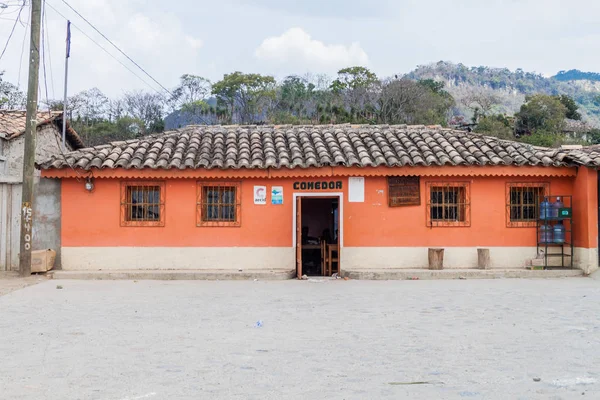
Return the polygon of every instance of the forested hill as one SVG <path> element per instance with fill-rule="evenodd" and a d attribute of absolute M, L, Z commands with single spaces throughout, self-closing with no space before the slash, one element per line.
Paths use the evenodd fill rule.
<path fill-rule="evenodd" d="M 576 69 L 566 71 L 560 71 L 552 78 L 561 81 L 585 80 L 594 81 L 600 81 L 600 73 L 588 72 L 583 72 Z"/>
<path fill-rule="evenodd" d="M 462 64 L 456 64 L 441 61 L 430 65 L 420 66 L 405 76 L 414 80 L 424 79 L 432 79 L 445 82 L 446 88 L 456 100 L 457 112 L 469 117 L 471 112 L 467 106 L 470 98 L 475 95 L 486 95 L 494 99 L 494 111 L 500 113 L 513 114 L 519 110 L 527 95 L 541 93 L 551 95 L 565 94 L 573 98 L 579 106 L 583 119 L 592 125 L 600 127 L 600 74 L 594 73 L 585 73 L 577 70 L 561 71 L 556 76 L 548 78 L 536 73 L 526 72 L 521 69 L 513 71 L 506 68 L 495 68 L 482 66 L 476 67 L 468 67 Z"/>

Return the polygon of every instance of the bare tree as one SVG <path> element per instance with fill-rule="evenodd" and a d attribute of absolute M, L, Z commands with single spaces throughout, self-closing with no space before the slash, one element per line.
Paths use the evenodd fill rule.
<path fill-rule="evenodd" d="M 145 133 L 161 132 L 164 128 L 163 116 L 164 116 L 165 103 L 162 96 L 146 92 L 138 91 L 125 93 L 123 100 L 127 114 L 132 117 L 143 121 L 146 131 Z"/>
<path fill-rule="evenodd" d="M 499 104 L 501 100 L 494 92 L 493 90 L 482 87 L 479 87 L 462 97 L 460 101 L 463 105 L 470 109 L 473 113 L 473 122 L 478 122 L 480 116 L 484 117 L 490 115 L 491 112 L 495 105 Z"/>

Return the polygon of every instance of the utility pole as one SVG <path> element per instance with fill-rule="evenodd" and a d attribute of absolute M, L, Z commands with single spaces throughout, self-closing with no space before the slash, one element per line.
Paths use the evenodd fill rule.
<path fill-rule="evenodd" d="M 29 69 L 26 116 L 26 123 L 23 168 L 20 244 L 20 259 L 19 270 L 21 276 L 31 276 L 31 254 L 33 226 L 33 200 L 36 140 L 37 120 L 37 102 L 39 79 L 40 33 L 41 17 L 41 0 L 31 0 L 31 23 Z"/>

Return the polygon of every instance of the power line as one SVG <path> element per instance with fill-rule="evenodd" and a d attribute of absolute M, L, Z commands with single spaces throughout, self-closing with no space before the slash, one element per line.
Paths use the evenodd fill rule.
<path fill-rule="evenodd" d="M 120 60 L 117 58 L 105 48 L 97 42 L 80 28 L 75 25 L 76 24 L 71 23 L 71 26 L 75 28 L 80 32 L 92 42 L 117 62 L 150 88 L 156 92 L 161 96 L 166 99 L 163 93 L 162 93 L 151 85 L 141 77 L 132 70 Z M 49 7 L 66 20 L 68 21 L 68 18 L 66 17 L 48 2 L 46 0 L 46 3 Z"/>
<path fill-rule="evenodd" d="M 27 37 L 27 26 L 29 26 L 30 19 L 30 15 L 28 15 L 26 24 L 26 28 L 24 29 L 24 33 L 22 45 L 20 58 L 19 63 L 18 77 L 17 84 L 17 88 L 21 87 L 20 86 L 21 73 L 23 58 L 25 45 Z"/>
<path fill-rule="evenodd" d="M 65 4 L 74 12 L 80 17 L 98 33 L 114 47 L 130 61 L 135 65 L 151 79 L 172 97 L 174 95 L 168 89 L 161 84 L 154 78 L 143 68 L 117 46 L 101 32 L 92 24 L 68 3 L 64 0 L 61 1 Z"/>
<path fill-rule="evenodd" d="M 45 55 L 47 49 L 48 56 L 50 75 L 51 84 L 52 92 L 52 97 L 55 98 L 53 71 L 51 58 L 51 54 L 49 32 L 47 21 L 46 5 L 46 1 L 44 0 L 43 17 L 43 23 L 46 28 L 45 30 L 46 38 L 46 48 L 43 50 Z"/>
<path fill-rule="evenodd" d="M 2 59 L 3 55 L 4 55 L 10 41 L 14 32 L 15 28 L 17 24 L 20 19 L 20 16 L 22 11 L 25 6 L 25 1 L 23 1 L 23 3 L 20 8 L 18 13 L 17 18 L 16 18 L 10 33 L 3 50 L 1 54 L 0 55 L 0 60 Z"/>
<path fill-rule="evenodd" d="M 45 93 L 46 106 L 48 107 L 49 116 L 51 116 L 51 112 L 48 97 L 47 77 L 46 70 L 46 65 L 45 61 L 46 57 L 45 36 L 45 32 L 47 28 L 45 21 L 45 0 L 44 0 L 42 5 L 41 28 L 41 41 L 42 59 L 43 73 Z"/>

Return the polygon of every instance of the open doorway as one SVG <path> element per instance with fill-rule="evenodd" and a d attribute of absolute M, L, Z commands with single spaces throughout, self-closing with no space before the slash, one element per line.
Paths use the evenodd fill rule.
<path fill-rule="evenodd" d="M 297 242 L 296 261 L 298 278 L 303 275 L 312 276 L 329 276 L 340 271 L 340 198 L 336 196 L 318 197 L 298 196 L 296 204 L 296 224 Z"/>

